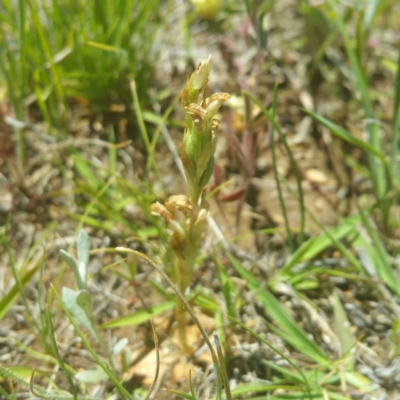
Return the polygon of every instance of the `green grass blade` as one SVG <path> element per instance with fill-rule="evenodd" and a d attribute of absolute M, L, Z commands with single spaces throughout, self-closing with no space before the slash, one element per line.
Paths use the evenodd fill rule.
<path fill-rule="evenodd" d="M 234 318 L 235 312 L 235 305 L 234 301 L 237 295 L 237 292 L 235 286 L 227 273 L 226 268 L 222 264 L 216 255 L 213 258 L 217 266 L 218 270 L 221 287 L 222 292 L 224 297 L 226 308 L 229 316 Z"/>
<path fill-rule="evenodd" d="M 280 205 L 284 219 L 285 227 L 288 239 L 290 252 L 293 253 L 295 249 L 292 232 L 291 231 L 288 217 L 285 203 L 281 187 L 281 183 L 278 171 L 276 155 L 275 144 L 275 130 L 273 124 L 270 131 L 270 142 L 272 159 L 272 163 L 275 181 Z M 277 103 L 277 90 L 278 86 L 275 83 L 274 90 L 272 109 L 272 117 L 275 118 L 276 109 Z"/>
<path fill-rule="evenodd" d="M 6 314 L 10 308 L 17 299 L 20 293 L 20 285 L 23 287 L 27 284 L 38 270 L 40 265 L 36 263 L 36 266 L 25 273 L 19 280 L 20 284 L 16 282 L 13 286 L 7 293 L 0 301 L 0 320 L 3 319 Z"/>
<path fill-rule="evenodd" d="M 336 1 L 332 0 L 328 0 L 328 3 L 334 15 L 344 42 L 345 49 L 351 65 L 355 80 L 355 85 L 361 94 L 361 98 L 367 123 L 368 141 L 369 145 L 380 153 L 381 143 L 375 124 L 373 122 L 373 117 L 368 90 L 368 85 L 366 77 L 362 70 L 356 54 L 353 48 L 344 23 L 338 11 Z M 368 159 L 376 195 L 379 200 L 384 196 L 387 189 L 382 168 L 376 163 L 376 159 L 368 152 Z"/>
<path fill-rule="evenodd" d="M 288 362 L 299 374 L 299 375 L 302 378 L 298 381 L 306 385 L 307 391 L 309 393 L 310 393 L 311 387 L 309 382 L 306 376 L 298 366 L 281 352 L 274 346 L 244 324 L 234 318 L 229 318 L 232 320 L 236 323 L 240 325 L 241 327 L 247 331 L 254 337 L 261 342 L 270 348 L 276 353 Z"/>
<path fill-rule="evenodd" d="M 393 269 L 390 263 L 387 251 L 378 234 L 361 208 L 360 212 L 363 219 L 363 224 L 367 231 L 373 246 L 364 241 L 365 245 L 363 247 L 369 256 L 378 275 L 394 293 L 400 298 L 400 281 Z"/>
<path fill-rule="evenodd" d="M 332 0 L 328 0 L 328 3 L 333 12 L 341 34 L 344 43 L 345 49 L 351 65 L 354 75 L 356 87 L 360 91 L 364 110 L 367 118 L 372 118 L 371 106 L 369 98 L 367 82 L 364 75 L 360 65 L 356 54 L 352 47 L 350 39 L 346 31 L 346 28 L 342 19 L 337 9 L 336 5 L 336 1 Z"/>
<path fill-rule="evenodd" d="M 167 392 L 170 393 L 174 394 L 180 397 L 181 398 L 188 400 L 198 400 L 197 397 L 193 397 L 193 395 L 191 394 L 186 393 L 182 391 L 178 390 L 171 389 L 167 389 Z"/>
<path fill-rule="evenodd" d="M 312 117 L 316 121 L 330 130 L 334 134 L 341 139 L 370 153 L 378 158 L 382 163 L 386 162 L 384 155 L 378 150 L 374 147 L 364 141 L 353 136 L 350 132 L 324 117 L 304 108 L 303 111 Z"/>
<path fill-rule="evenodd" d="M 397 67 L 395 83 L 394 92 L 393 116 L 392 121 L 391 151 L 390 157 L 390 161 L 391 171 L 393 176 L 397 176 L 398 171 L 397 167 L 398 163 L 397 158 L 399 151 L 399 123 L 400 101 L 400 46 L 399 44 L 398 52 Z"/>
<path fill-rule="evenodd" d="M 327 128 L 334 134 L 338 137 L 345 141 L 366 151 L 369 156 L 375 156 L 381 161 L 385 171 L 387 181 L 390 188 L 392 179 L 392 174 L 385 156 L 381 153 L 380 149 L 375 147 L 369 143 L 368 143 L 355 137 L 349 132 L 345 129 L 323 117 L 309 110 L 304 109 L 302 110 L 309 115 L 315 120 L 320 123 Z M 382 190 L 380 192 L 376 191 L 378 201 L 384 194 Z M 372 175 L 373 169 L 373 165 L 377 168 L 375 160 L 372 166 L 370 163 L 370 171 Z M 372 176 L 373 182 L 375 178 Z"/>
<path fill-rule="evenodd" d="M 288 390 L 293 389 L 293 386 L 282 384 L 278 384 L 276 383 L 272 384 L 268 384 L 256 381 L 250 383 L 245 383 L 232 390 L 232 395 L 236 398 L 241 395 L 248 395 L 252 393 L 265 392 L 271 392 L 277 390 Z M 270 399 L 264 395 L 263 400 Z M 252 400 L 256 398 L 251 397 Z"/>
<path fill-rule="evenodd" d="M 101 329 L 112 328 L 138 325 L 149 320 L 156 315 L 173 309 L 176 305 L 176 301 L 168 301 L 157 305 L 142 309 L 136 312 L 113 320 L 101 325 Z"/>
<path fill-rule="evenodd" d="M 139 100 L 136 83 L 134 79 L 130 83 L 131 92 L 132 96 L 133 103 L 132 106 L 133 110 L 135 113 L 139 127 L 139 128 L 147 153 L 150 154 L 151 149 L 151 145 L 147 130 L 145 125 L 143 116 Z"/>
<path fill-rule="evenodd" d="M 298 263 L 306 260 L 310 260 L 326 249 L 328 247 L 333 245 L 332 238 L 333 238 L 337 241 L 345 237 L 350 233 L 354 231 L 355 227 L 361 222 L 361 217 L 358 213 L 349 217 L 342 221 L 335 227 L 318 237 L 314 236 L 300 246 L 295 253 L 294 252 L 281 270 L 282 275 L 290 272 L 291 268 Z"/>
<path fill-rule="evenodd" d="M 335 330 L 340 342 L 341 348 L 341 356 L 345 356 L 349 359 L 346 365 L 346 369 L 350 371 L 354 369 L 355 363 L 354 357 L 351 353 L 352 348 L 356 342 L 356 340 L 351 333 L 349 329 L 350 323 L 348 319 L 344 308 L 340 300 L 339 295 L 337 290 L 335 290 L 332 295 L 330 299 L 331 303 L 333 307 L 334 317 Z"/>
<path fill-rule="evenodd" d="M 295 383 L 296 384 L 303 384 L 307 382 L 307 378 L 303 373 L 303 375 L 296 373 L 295 373 L 277 365 L 272 362 L 268 360 L 262 360 L 264 364 L 265 364 L 270 368 L 278 372 L 279 374 L 283 376 L 285 380 L 289 380 Z M 292 389 L 293 389 L 297 390 L 302 389 L 295 385 Z"/>
<path fill-rule="evenodd" d="M 72 380 L 72 376 L 66 367 L 62 359 L 57 346 L 52 319 L 48 308 L 44 310 L 47 323 L 48 332 L 53 349 L 53 351 L 56 357 L 60 367 L 68 383 L 70 389 L 72 393 L 74 400 L 77 400 L 78 395 L 77 390 Z"/>
<path fill-rule="evenodd" d="M 50 44 L 46 36 L 43 28 L 39 18 L 38 11 L 34 1 L 29 2 L 31 12 L 32 22 L 37 34 L 39 39 L 39 43 L 42 49 L 43 53 L 50 68 L 52 76 L 52 80 L 58 100 L 61 113 L 62 122 L 66 125 L 67 121 L 65 111 L 66 104 L 65 101 L 65 94 L 61 82 L 61 77 L 59 72 L 54 62 L 52 53 L 50 48 Z"/>
<path fill-rule="evenodd" d="M 300 328 L 293 318 L 287 312 L 275 297 L 267 288 L 263 288 L 260 282 L 247 271 L 243 267 L 233 256 L 228 256 L 233 266 L 246 282 L 249 287 L 264 306 L 266 311 L 277 324 L 283 332 L 287 341 L 299 351 L 318 363 L 323 364 L 327 363 L 328 359 L 322 350 L 314 341 L 310 340 L 308 336 L 304 330 Z"/>
<path fill-rule="evenodd" d="M 346 246 L 345 246 L 331 234 L 321 222 L 306 208 L 308 214 L 316 225 L 321 229 L 331 242 L 333 246 L 335 246 L 356 270 L 364 274 L 364 269 L 362 265 L 358 259 L 348 250 Z M 289 189 L 294 197 L 298 196 L 289 188 Z"/>

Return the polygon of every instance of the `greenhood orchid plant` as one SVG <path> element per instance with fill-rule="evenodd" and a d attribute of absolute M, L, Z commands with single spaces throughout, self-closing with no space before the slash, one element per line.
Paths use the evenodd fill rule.
<path fill-rule="evenodd" d="M 151 206 L 151 213 L 163 217 L 169 234 L 169 244 L 177 258 L 177 276 L 179 289 L 184 293 L 190 282 L 201 237 L 206 224 L 208 205 L 203 196 L 203 190 L 212 176 L 214 164 L 214 155 L 216 144 L 216 136 L 219 126 L 219 121 L 214 118 L 224 101 L 229 99 L 230 95 L 226 93 L 215 93 L 205 99 L 204 94 L 211 68 L 211 60 L 209 58 L 200 62 L 197 68 L 188 79 L 182 94 L 181 103 L 187 126 L 184 135 L 180 153 L 188 185 L 188 195 L 175 195 L 168 198 L 163 205 L 157 202 Z"/>
<path fill-rule="evenodd" d="M 181 103 L 187 126 L 184 135 L 180 153 L 188 185 L 188 195 L 175 195 L 168 198 L 163 205 L 157 202 L 151 206 L 151 213 L 164 219 L 169 237 L 169 246 L 176 256 L 176 276 L 178 289 L 184 294 L 190 283 L 202 234 L 207 223 L 208 205 L 204 197 L 204 189 L 211 177 L 213 172 L 216 137 L 219 126 L 219 122 L 215 117 L 223 102 L 229 99 L 230 95 L 226 93 L 216 93 L 206 98 L 204 94 L 211 68 L 211 60 L 209 58 L 200 62 L 197 68 L 188 79 L 182 94 Z M 184 305 L 178 300 L 176 314 L 182 345 L 184 349 L 188 350 L 185 333 L 186 319 L 183 311 Z"/>

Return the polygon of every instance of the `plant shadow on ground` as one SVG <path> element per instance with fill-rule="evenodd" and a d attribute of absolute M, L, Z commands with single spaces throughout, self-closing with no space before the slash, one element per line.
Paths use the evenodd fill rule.
<path fill-rule="evenodd" d="M 125 337 L 128 341 L 115 358 L 115 374 L 137 398 L 145 398 L 154 377 L 156 360 L 151 319 L 159 338 L 160 372 L 153 398 L 174 399 L 178 394 L 164 392 L 164 388 L 190 392 L 189 371 L 199 400 L 215 396 L 211 360 L 196 326 L 188 321 L 187 339 L 197 351 L 189 357 L 181 352 L 175 325 L 173 293 L 150 264 L 132 255 L 120 256 L 114 248 L 127 247 L 143 252 L 173 275 L 173 255 L 164 249 L 168 238 L 161 223 L 150 214 L 151 203 L 186 191 L 177 156 L 184 128 L 177 100 L 191 66 L 212 53 L 211 90 L 231 93 L 232 100 L 221 112 L 213 190 L 209 197 L 211 220 L 202 243 L 188 298 L 208 334 L 217 331 L 222 343 L 234 398 L 395 399 L 400 395 L 399 338 L 399 254 L 400 228 L 398 148 L 398 112 L 400 100 L 398 17 L 400 9 L 395 1 L 367 2 L 362 6 L 346 7 L 333 1 L 309 6 L 285 0 L 268 7 L 249 1 L 228 1 L 213 22 L 195 15 L 189 4 L 168 1 L 150 21 L 148 16 L 157 2 L 126 2 L 139 23 L 131 26 L 128 12 L 119 20 L 124 2 L 104 2 L 104 10 L 80 7 L 70 33 L 58 19 L 63 11 L 34 1 L 20 1 L 19 18 L 14 15 L 11 1 L 1 6 L 1 50 L 7 62 L 2 67 L 1 93 L 8 91 L 0 105 L 1 171 L 1 237 L 0 364 L 28 382 L 35 367 L 35 381 L 55 395 L 71 391 L 50 337 L 48 309 L 59 354 L 80 396 L 104 398 L 115 392 L 115 383 L 77 372 L 93 371 L 97 364 L 67 318 L 55 294 L 65 287 L 76 288 L 76 275 L 59 257 L 60 248 L 74 254 L 76 236 L 82 227 L 90 236 L 92 249 L 87 269 L 93 313 L 103 341 L 112 349 Z M 0 396 L 12 399 L 29 392 L 25 383 L 2 380 Z M 84 335 L 104 363 L 107 355 L 85 329 Z M 145 36 L 145 20 L 153 34 Z M 86 25 L 84 10 L 91 17 Z"/>

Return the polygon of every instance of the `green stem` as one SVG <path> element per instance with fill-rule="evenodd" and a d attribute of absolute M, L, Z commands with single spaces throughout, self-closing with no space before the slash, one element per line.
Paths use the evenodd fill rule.
<path fill-rule="evenodd" d="M 177 322 L 178 326 L 178 332 L 181 345 L 184 352 L 185 353 L 190 354 L 191 350 L 189 345 L 187 341 L 187 336 L 186 331 L 187 321 L 184 303 L 181 301 L 179 297 L 178 296 L 175 312 L 175 318 Z"/>
<path fill-rule="evenodd" d="M 191 279 L 192 274 L 194 267 L 197 252 L 197 248 L 190 251 L 188 251 L 189 254 L 193 253 L 194 255 L 185 259 L 178 259 L 176 265 L 176 271 L 178 287 L 182 294 L 184 295 L 187 288 Z M 178 325 L 178 331 L 182 348 L 185 353 L 191 353 L 190 348 L 187 342 L 186 328 L 187 324 L 187 320 L 185 310 L 185 306 L 183 302 L 178 297 L 176 306 L 175 315 Z"/>

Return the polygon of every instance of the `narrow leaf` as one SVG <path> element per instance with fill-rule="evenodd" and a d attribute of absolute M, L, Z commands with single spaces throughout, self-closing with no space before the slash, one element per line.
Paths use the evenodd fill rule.
<path fill-rule="evenodd" d="M 176 301 L 168 301 L 163 303 L 138 311 L 132 314 L 121 317 L 108 322 L 102 325 L 101 328 L 113 328 L 129 326 L 138 325 L 142 323 L 147 321 L 154 316 L 166 311 L 173 309 L 176 304 Z"/>

